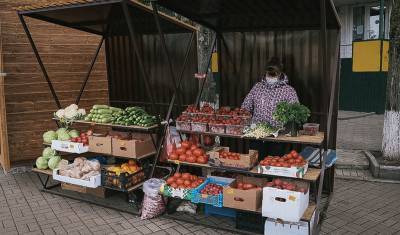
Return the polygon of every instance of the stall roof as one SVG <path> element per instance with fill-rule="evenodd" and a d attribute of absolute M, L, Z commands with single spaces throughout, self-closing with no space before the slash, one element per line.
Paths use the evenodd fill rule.
<path fill-rule="evenodd" d="M 259 31 L 275 29 L 319 29 L 320 25 L 320 0 L 226 0 L 158 0 L 157 3 L 162 6 L 186 17 L 198 23 L 220 32 L 238 32 Z M 327 0 L 327 27 L 330 29 L 340 29 L 340 24 L 338 16 L 332 1 Z"/>
<path fill-rule="evenodd" d="M 30 5 L 18 7 L 17 10 L 19 14 L 61 25 L 96 34 L 105 35 L 107 27 L 110 23 L 119 26 L 107 34 L 127 34 L 127 28 L 123 12 L 122 4 L 125 0 L 62 0 L 54 1 L 42 0 Z M 153 13 L 152 8 L 135 0 L 126 1 L 133 21 L 136 27 L 137 33 L 149 34 L 158 33 Z M 197 30 L 194 26 L 162 13 L 159 13 L 160 17 L 160 23 L 162 28 L 165 33 L 187 33 Z"/>

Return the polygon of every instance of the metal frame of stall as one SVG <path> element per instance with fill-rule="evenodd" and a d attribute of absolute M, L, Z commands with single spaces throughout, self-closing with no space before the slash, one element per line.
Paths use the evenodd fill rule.
<path fill-rule="evenodd" d="M 207 1 L 203 1 L 204 5 L 210 4 L 202 8 L 192 2 L 199 3 L 199 1 L 193 0 L 153 0 L 153 5 L 157 4 L 186 17 L 215 31 L 217 36 L 212 40 L 213 44 L 212 48 L 214 47 L 217 37 L 226 49 L 227 56 L 232 62 L 233 58 L 229 53 L 229 50 L 223 35 L 222 30 L 218 27 L 224 24 L 224 20 L 230 22 L 219 15 L 225 8 L 229 8 L 227 12 L 236 6 L 229 6 L 229 0 L 217 0 L 212 3 Z M 329 78 L 328 63 L 328 37 L 327 32 L 328 28 L 327 19 L 327 8 L 329 7 L 331 16 L 334 20 L 334 28 L 339 30 L 341 25 L 332 0 L 315 0 L 307 4 L 319 4 L 320 7 L 319 12 L 320 19 L 319 20 L 320 44 L 322 61 L 321 66 L 321 78 Z M 325 163 L 327 155 L 328 145 L 330 142 L 332 134 L 331 131 L 333 115 L 335 107 L 334 106 L 336 88 L 339 77 L 340 64 L 337 62 L 337 70 L 336 77 L 331 82 L 330 93 L 327 114 L 327 122 L 323 145 L 324 151 L 321 162 L 321 168 L 318 188 L 316 198 L 316 209 L 319 213 L 323 188 L 326 165 Z M 235 27 L 227 29 L 228 32 L 257 31 L 263 31 L 263 28 L 248 28 Z M 198 105 L 205 81 L 204 79 L 200 88 L 199 93 L 196 99 L 196 105 Z M 251 7 L 244 9 L 237 9 L 235 17 L 241 22 L 240 11 L 246 11 Z M 244 3 L 246 1 L 242 1 L 244 6 L 253 4 L 257 5 L 260 1 Z M 281 3 L 286 6 L 288 10 L 291 6 L 288 0 L 286 3 Z M 317 232 L 318 223 L 314 223 L 314 227 L 313 231 Z M 340 55 L 338 48 L 334 56 Z M 288 27 L 289 30 L 297 29 L 295 25 L 293 28 Z M 211 8 L 213 13 L 205 12 Z M 332 194 L 331 192 L 328 198 L 328 204 Z M 314 222 L 317 222 L 319 216 L 316 216 Z M 277 29 L 286 29 L 283 27 L 281 28 L 272 28 L 272 30 Z M 340 31 L 338 32 L 338 40 L 340 40 Z M 203 19 L 203 9 L 205 13 Z M 237 71 L 233 72 L 237 75 Z M 236 3 L 239 1 L 232 1 Z M 306 28 L 312 26 L 305 26 Z M 252 6 L 256 8 L 258 6 Z"/>
<path fill-rule="evenodd" d="M 168 121 L 171 117 L 174 104 L 179 92 L 179 85 L 183 78 L 185 69 L 188 65 L 189 57 L 195 39 L 197 28 L 182 22 L 172 17 L 158 12 L 156 5 L 151 8 L 134 0 L 122 0 L 102 1 L 86 0 L 77 2 L 68 0 L 63 2 L 50 3 L 40 6 L 35 5 L 31 6 L 25 6 L 17 8 L 19 19 L 27 36 L 36 58 L 51 92 L 57 107 L 61 109 L 61 105 L 45 67 L 24 18 L 30 17 L 71 28 L 102 36 L 94 54 L 76 100 L 75 104 L 79 104 L 81 98 L 99 53 L 104 42 L 108 36 L 112 35 L 112 30 L 113 19 L 111 17 L 116 5 L 122 8 L 123 14 L 123 19 L 127 25 L 128 35 L 133 45 L 134 53 L 132 56 L 136 57 L 146 90 L 147 95 L 151 102 L 151 111 L 155 112 L 155 101 L 149 83 L 149 76 L 145 69 L 140 49 L 136 37 L 139 27 L 133 23 L 135 17 L 131 11 L 132 8 L 146 12 L 149 16 L 151 15 L 150 23 L 155 23 L 156 27 L 151 34 L 158 34 L 164 55 L 167 60 L 174 93 L 169 104 L 167 113 L 165 119 L 166 123 L 161 120 L 158 125 L 157 140 L 154 140 L 153 135 L 155 128 L 144 129 L 138 129 L 127 127 L 122 129 L 130 129 L 139 132 L 149 133 L 151 137 L 156 150 L 153 163 L 148 178 L 152 178 L 162 149 L 162 145 L 167 128 L 169 124 Z M 179 32 L 191 33 L 190 39 L 185 52 L 184 60 L 178 75 L 178 83 L 176 83 L 176 77 L 173 69 L 169 52 L 166 43 L 161 23 L 165 23 L 169 26 L 173 26 L 170 33 Z M 68 23 L 68 20 L 62 21 L 56 18 L 47 17 L 44 13 L 61 11 L 73 9 L 86 9 L 92 7 L 103 7 L 109 5 L 110 9 L 106 21 L 87 21 L 75 23 Z M 51 176 L 49 172 L 38 170 L 36 172 L 42 185 L 42 190 L 48 192 L 63 196 L 72 197 L 62 193 L 50 191 L 61 184 L 60 183 L 49 185 Z M 108 205 L 101 204 L 91 200 L 77 197 L 72 198 L 112 208 Z M 90 27 L 101 25 L 102 32 Z M 45 175 L 45 180 L 39 175 Z M 133 191 L 140 187 L 134 187 Z M 178 97 L 179 104 L 181 102 Z M 57 125 L 59 124 L 56 119 Z"/>

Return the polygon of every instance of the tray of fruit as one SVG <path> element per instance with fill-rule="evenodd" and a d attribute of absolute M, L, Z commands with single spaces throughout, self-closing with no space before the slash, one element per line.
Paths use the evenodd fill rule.
<path fill-rule="evenodd" d="M 183 114 L 177 118 L 176 121 L 176 126 L 177 130 L 182 130 L 191 131 L 191 117 L 187 115 Z"/>
<path fill-rule="evenodd" d="M 209 159 L 204 150 L 196 144 L 193 143 L 189 141 L 181 141 L 181 146 L 176 149 L 172 150 L 168 157 L 169 160 L 173 161 L 178 164 L 181 162 L 193 163 L 202 164 L 207 164 Z"/>
<path fill-rule="evenodd" d="M 216 177 L 212 176 L 212 177 L 207 178 L 200 186 L 195 189 L 194 188 L 192 199 L 191 201 L 194 203 L 202 203 L 212 205 L 216 207 L 222 207 L 223 205 L 223 187 L 230 184 L 230 183 L 234 181 L 234 179 L 221 177 Z"/>
<path fill-rule="evenodd" d="M 210 155 L 210 165 L 226 167 L 227 168 L 237 168 L 246 170 L 250 170 L 252 168 L 257 164 L 258 160 L 258 151 L 254 150 L 249 150 L 249 154 L 244 154 L 232 152 L 230 152 L 228 147 L 224 147 L 220 148 L 217 148 L 207 153 Z"/>
<path fill-rule="evenodd" d="M 260 163 L 258 169 L 258 173 L 273 175 L 298 178 L 303 178 L 306 173 L 308 169 L 308 162 L 293 149 L 289 154 L 284 155 L 283 157 L 275 156 L 268 156 L 263 159 Z"/>
<path fill-rule="evenodd" d="M 219 117 L 232 118 L 236 118 L 241 119 L 244 123 L 249 124 L 251 120 L 251 113 L 244 109 L 238 108 L 231 109 L 230 107 L 221 107 L 220 109 L 216 111 L 216 116 Z"/>
<path fill-rule="evenodd" d="M 141 167 L 137 165 L 136 161 L 132 160 L 127 161 L 129 162 L 118 165 L 113 165 L 103 166 L 101 170 L 101 176 L 102 186 L 104 186 L 122 191 L 125 191 L 134 186 L 144 181 L 145 179 L 145 172 Z"/>
<path fill-rule="evenodd" d="M 162 190 L 163 195 L 170 197 L 178 198 L 187 200 L 191 200 L 193 195 L 193 190 L 199 186 L 204 182 L 204 179 L 198 177 L 198 176 L 190 174 L 191 173 L 175 173 L 175 174 L 167 179 L 166 182 L 163 187 Z"/>

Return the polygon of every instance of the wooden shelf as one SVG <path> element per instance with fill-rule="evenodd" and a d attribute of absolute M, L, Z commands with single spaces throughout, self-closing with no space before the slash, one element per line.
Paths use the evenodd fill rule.
<path fill-rule="evenodd" d="M 168 160 L 169 163 L 171 163 L 179 165 L 184 165 L 198 167 L 212 169 L 216 170 L 233 172 L 238 173 L 255 175 L 260 176 L 271 176 L 276 177 L 289 178 L 303 180 L 313 182 L 317 181 L 320 175 L 321 171 L 320 169 L 314 168 L 309 168 L 303 178 L 299 178 L 280 176 L 275 175 L 265 174 L 258 173 L 258 172 L 255 166 L 252 170 L 247 170 L 231 168 L 228 168 L 213 166 L 206 164 L 191 163 L 178 161 Z"/>
<path fill-rule="evenodd" d="M 91 126 L 105 126 L 119 128 L 127 129 L 132 130 L 149 132 L 159 128 L 159 125 L 155 125 L 147 127 L 137 126 L 130 126 L 120 125 L 108 123 L 100 123 L 92 122 L 81 120 L 75 120 L 77 121 L 73 121 L 73 123 L 90 125 Z M 53 120 L 58 121 L 60 120 L 57 118 L 53 118 Z M 160 124 L 165 125 L 164 121 Z"/>
<path fill-rule="evenodd" d="M 178 132 L 188 134 L 199 134 L 217 136 L 231 138 L 247 139 L 252 140 L 257 140 L 271 142 L 289 143 L 302 144 L 312 145 L 316 146 L 320 146 L 323 144 L 324 140 L 324 133 L 320 131 L 317 135 L 313 136 L 304 135 L 300 135 L 296 137 L 292 137 L 284 135 L 279 135 L 277 138 L 273 137 L 259 138 L 259 139 L 251 137 L 247 137 L 243 135 L 220 134 L 219 133 L 205 132 L 192 131 L 182 130 L 178 130 Z"/>

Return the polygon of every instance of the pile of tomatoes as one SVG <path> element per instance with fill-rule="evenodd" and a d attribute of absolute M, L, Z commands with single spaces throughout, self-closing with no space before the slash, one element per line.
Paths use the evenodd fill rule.
<path fill-rule="evenodd" d="M 178 188 L 183 189 L 192 189 L 196 188 L 205 181 L 204 180 L 204 179 L 198 177 L 198 176 L 190 174 L 191 173 L 175 173 L 174 175 L 168 178 L 166 182 L 168 186 L 169 186 L 176 189 Z"/>
<path fill-rule="evenodd" d="M 183 114 L 179 116 L 176 120 L 178 121 L 182 121 L 187 122 L 191 121 L 191 117 L 189 115 Z"/>
<path fill-rule="evenodd" d="M 222 107 L 215 113 L 218 115 L 227 115 L 235 117 L 240 116 L 251 116 L 251 113 L 244 109 L 238 108 L 236 108 L 232 110 L 231 111 L 230 107 Z"/>
<path fill-rule="evenodd" d="M 260 189 L 262 188 L 254 184 L 250 183 L 241 182 L 237 182 L 236 185 L 236 187 L 233 187 L 240 190 Z"/>
<path fill-rule="evenodd" d="M 214 118 L 210 118 L 208 121 L 209 124 L 216 124 L 233 125 L 242 125 L 243 123 L 243 119 L 238 117 L 233 117 L 229 118 L 223 117 L 216 117 Z"/>
<path fill-rule="evenodd" d="M 278 178 L 270 182 L 268 182 L 263 186 L 268 187 L 270 187 L 292 191 L 300 192 L 305 193 L 308 191 L 306 188 L 302 187 L 300 187 L 294 183 L 291 183 L 287 181 L 282 180 Z"/>
<path fill-rule="evenodd" d="M 295 150 L 293 150 L 288 154 L 287 154 L 282 157 L 277 156 L 273 157 L 274 156 L 268 156 L 263 159 L 265 160 L 260 161 L 260 165 L 263 166 L 285 167 L 289 168 L 294 166 L 297 167 L 301 167 L 307 164 L 303 157 L 298 154 Z"/>
<path fill-rule="evenodd" d="M 213 195 L 217 195 L 221 194 L 223 190 L 223 186 L 213 183 L 209 183 L 199 192 L 202 194 Z"/>
<path fill-rule="evenodd" d="M 209 160 L 207 155 L 206 155 L 204 150 L 197 145 L 189 141 L 182 141 L 181 143 L 181 147 L 174 149 L 171 153 L 168 158 L 171 160 L 177 161 L 176 160 L 184 162 L 193 163 L 206 164 Z"/>
<path fill-rule="evenodd" d="M 241 156 L 239 153 L 231 152 L 224 150 L 220 150 L 219 153 L 219 158 L 227 159 L 232 160 L 240 160 Z"/>

